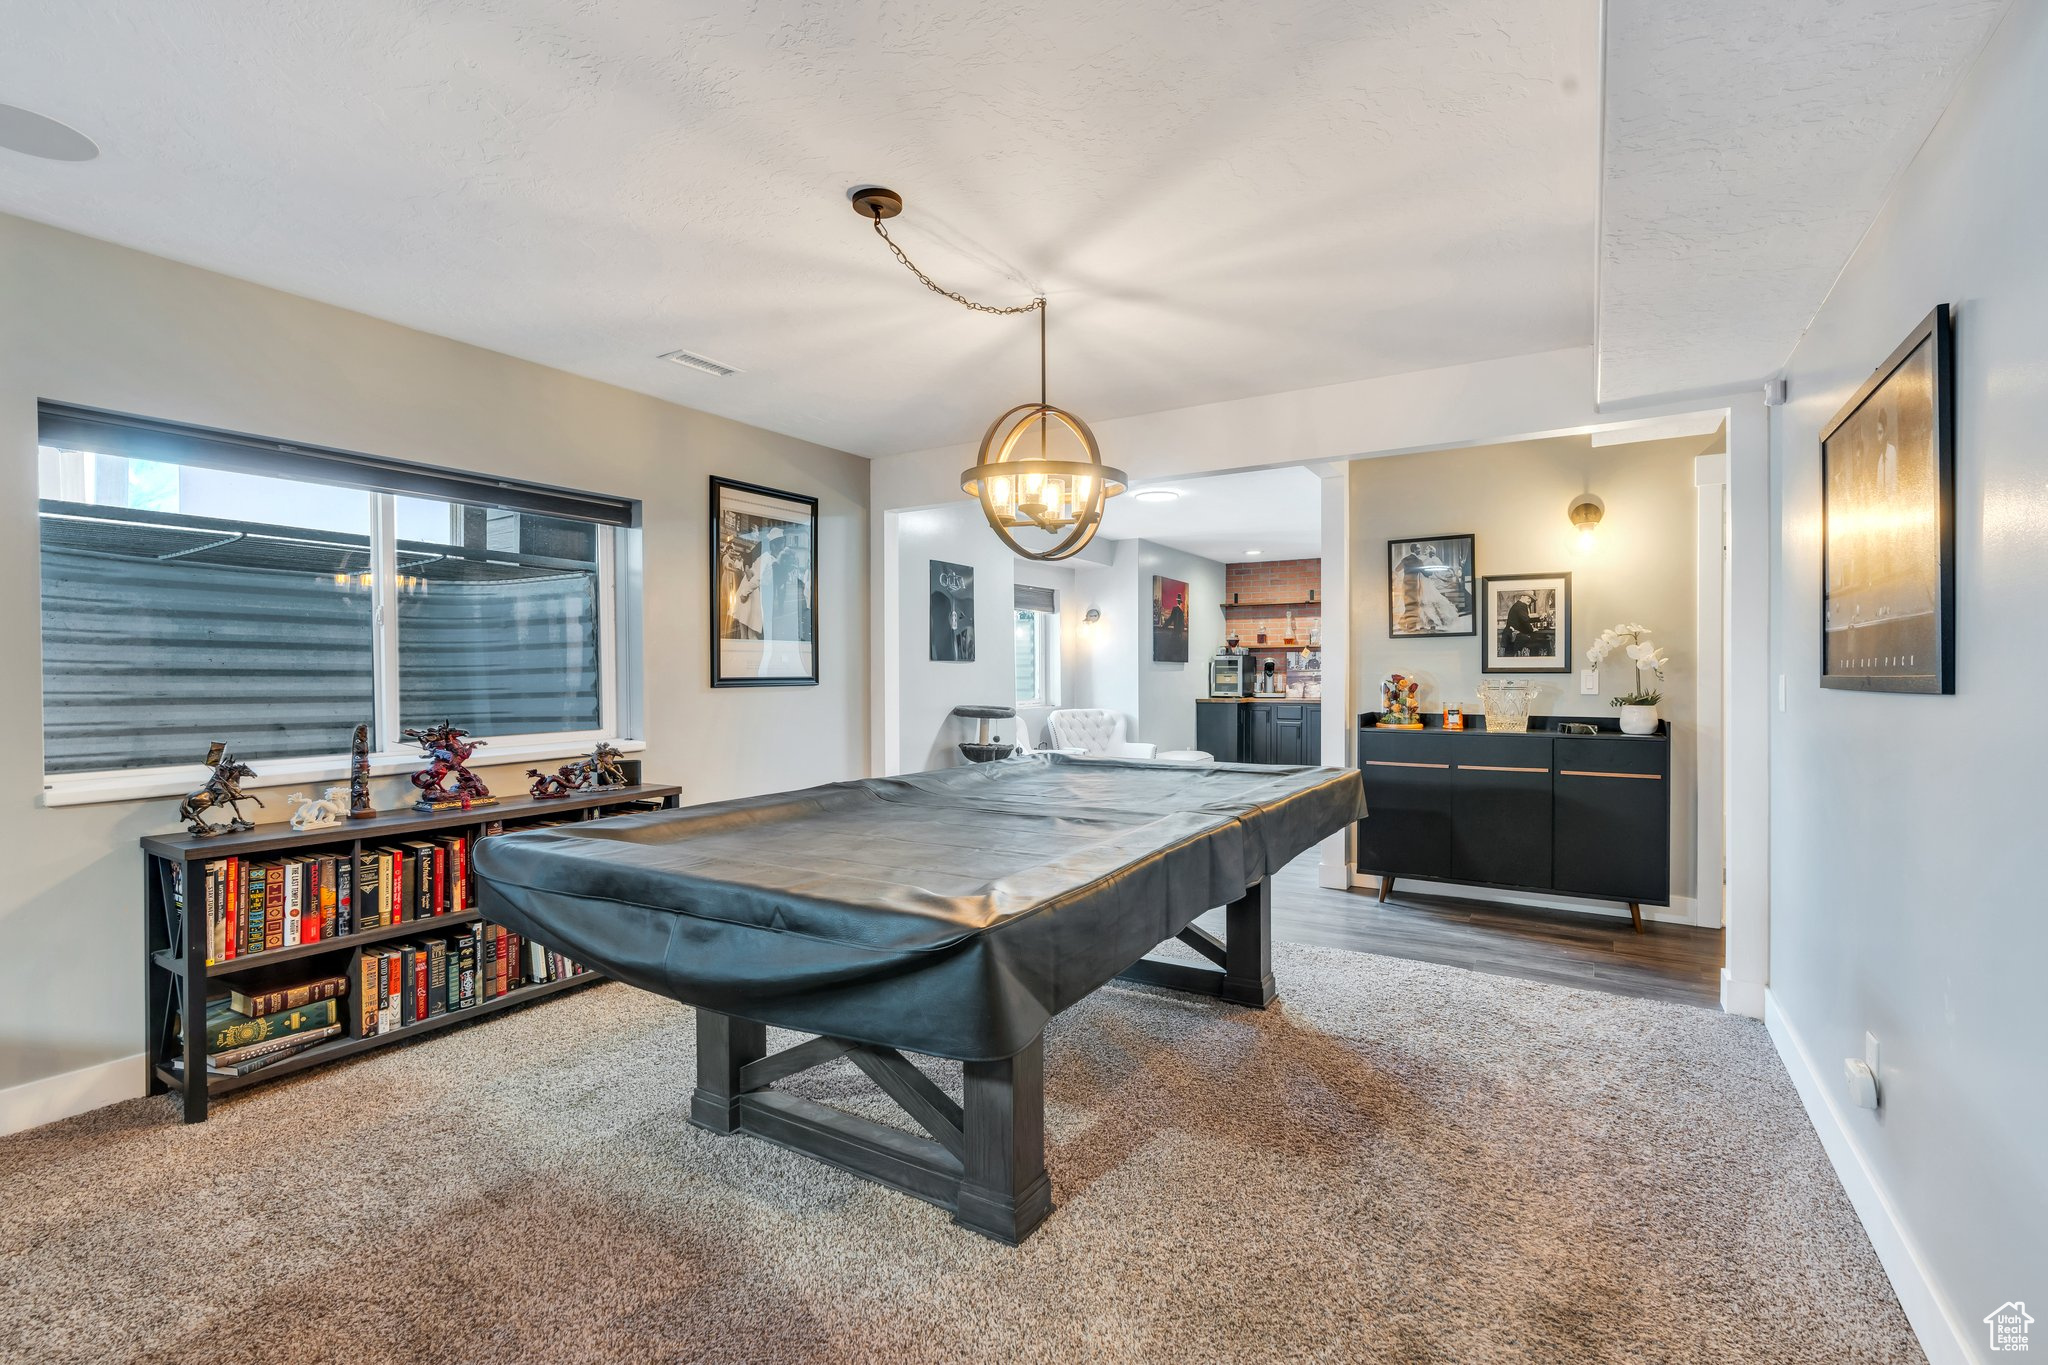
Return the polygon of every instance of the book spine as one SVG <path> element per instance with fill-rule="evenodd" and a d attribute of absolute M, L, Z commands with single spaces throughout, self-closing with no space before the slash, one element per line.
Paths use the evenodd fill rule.
<path fill-rule="evenodd" d="M 207 937 L 205 952 L 206 963 L 210 966 L 222 960 L 219 929 L 219 907 L 220 895 L 218 863 L 207 863 L 202 870 L 204 923 Z"/>
<path fill-rule="evenodd" d="M 265 942 L 268 949 L 276 949 L 284 946 L 284 912 L 285 876 L 283 863 L 273 863 L 268 865 L 265 900 Z"/>
<path fill-rule="evenodd" d="M 402 1017 L 402 991 L 400 983 L 404 955 L 398 951 L 391 951 L 384 956 L 385 979 L 380 989 L 381 1007 L 379 1033 L 395 1031 L 400 1026 Z"/>
<path fill-rule="evenodd" d="M 429 954 L 423 945 L 410 951 L 412 976 L 411 985 L 414 1023 L 429 1017 Z"/>
<path fill-rule="evenodd" d="M 214 1074 L 246 1075 L 342 1033 L 341 1025 L 330 1025 L 304 1034 L 278 1039 L 246 1049 L 240 1049 L 234 1054 L 220 1054 L 208 1058 L 208 1070 Z"/>
<path fill-rule="evenodd" d="M 451 852 L 454 866 L 452 880 L 455 913 L 463 913 L 469 908 L 470 898 L 468 883 L 469 873 L 467 851 L 467 836 L 461 836 L 452 841 Z"/>
<path fill-rule="evenodd" d="M 432 913 L 437 916 L 448 913 L 449 901 L 447 891 L 448 855 L 445 845 L 437 844 L 433 851 L 433 876 Z"/>
<path fill-rule="evenodd" d="M 394 848 L 392 852 L 393 906 L 392 923 L 400 923 L 411 919 L 411 906 L 406 891 L 411 884 L 415 861 L 401 849 Z"/>
<path fill-rule="evenodd" d="M 280 946 L 287 947 L 297 946 L 300 942 L 301 924 L 301 896 L 303 888 L 303 866 L 296 860 L 289 860 L 284 865 L 282 904 L 282 925 Z"/>
<path fill-rule="evenodd" d="M 322 895 L 320 881 L 322 866 L 319 857 L 305 859 L 302 865 L 301 916 L 301 942 L 308 944 L 320 941 L 323 931 L 320 903 Z"/>
<path fill-rule="evenodd" d="M 335 1023 L 339 1017 L 335 1002 L 329 1000 L 303 1008 L 253 1019 L 231 1014 L 215 1016 L 207 1020 L 207 1051 L 219 1052 Z"/>
<path fill-rule="evenodd" d="M 447 972 L 445 940 L 435 939 L 427 944 L 428 958 L 427 983 L 427 1012 L 430 1017 L 445 1014 L 447 1010 Z"/>
<path fill-rule="evenodd" d="M 235 1010 L 249 1016 L 260 1016 L 302 1008 L 326 1000 L 339 998 L 346 992 L 347 982 L 344 977 L 332 977 L 296 986 L 252 995 L 237 991 L 231 993 L 230 1000 Z"/>
<path fill-rule="evenodd" d="M 370 1036 L 377 1032 L 379 989 L 383 969 L 380 953 L 366 949 L 360 956 L 357 976 L 356 1005 L 360 1036 Z"/>
<path fill-rule="evenodd" d="M 320 861 L 320 878 L 321 936 L 323 940 L 330 940 L 337 936 L 337 902 L 336 882 L 338 871 L 337 859 L 332 855 L 324 855 Z"/>
<path fill-rule="evenodd" d="M 239 858 L 226 859 L 225 901 L 223 917 L 223 960 L 232 960 L 239 955 L 241 939 L 239 932 L 245 913 L 245 902 L 240 879 L 241 865 Z"/>
<path fill-rule="evenodd" d="M 458 989 L 458 1008 L 470 1008 L 476 1004 L 477 967 L 475 926 L 471 926 L 469 931 L 460 936 L 457 943 L 459 964 Z"/>
<path fill-rule="evenodd" d="M 337 858 L 336 873 L 336 936 L 346 936 L 355 932 L 353 902 L 354 858 L 345 855 Z"/>

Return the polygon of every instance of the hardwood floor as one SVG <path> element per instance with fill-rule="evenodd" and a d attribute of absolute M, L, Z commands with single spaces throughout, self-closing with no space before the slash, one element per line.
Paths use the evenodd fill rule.
<path fill-rule="evenodd" d="M 1643 934 L 1634 933 L 1628 919 L 1506 907 L 1414 891 L 1398 882 L 1388 903 L 1379 904 L 1373 892 L 1332 890 L 1317 885 L 1315 853 L 1297 859 L 1274 878 L 1273 934 L 1277 940 L 1350 949 L 1643 998 L 1718 1008 L 1723 931 L 1645 920 Z"/>

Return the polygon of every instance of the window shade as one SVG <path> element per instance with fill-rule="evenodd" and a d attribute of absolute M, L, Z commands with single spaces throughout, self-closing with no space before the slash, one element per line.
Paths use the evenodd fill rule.
<path fill-rule="evenodd" d="M 370 455 L 172 423 L 44 401 L 38 405 L 41 444 L 136 459 L 199 465 L 242 473 L 338 485 L 378 492 L 462 502 L 479 502 L 506 509 L 617 526 L 637 526 L 640 522 L 640 501 L 432 467 Z"/>
<path fill-rule="evenodd" d="M 1014 610 L 1050 613 L 1056 611 L 1056 595 L 1053 589 L 1020 584 L 1015 584 L 1014 589 Z"/>

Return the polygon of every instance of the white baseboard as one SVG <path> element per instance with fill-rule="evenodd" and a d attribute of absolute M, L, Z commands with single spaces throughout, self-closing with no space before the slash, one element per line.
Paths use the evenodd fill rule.
<path fill-rule="evenodd" d="M 0 1090 L 0 1135 L 11 1134 L 145 1094 L 147 1079 L 145 1054 L 136 1054 Z"/>
<path fill-rule="evenodd" d="M 1626 919 L 1631 918 L 1625 904 L 1598 900 L 1509 891 L 1493 888 L 1417 878 L 1413 883 L 1423 893 L 1523 907 L 1566 911 L 1591 915 Z M 1698 911 L 1695 897 L 1673 897 L 1670 907 L 1642 906 L 1642 916 L 1649 921 L 1694 925 Z M 1378 890 L 1379 878 L 1354 872 L 1349 879 L 1353 889 Z M 1397 875 L 1397 886 L 1405 884 Z"/>
<path fill-rule="evenodd" d="M 1762 1020 L 1765 1016 L 1767 989 L 1762 983 L 1737 980 L 1725 966 L 1720 973 L 1720 999 L 1723 1012 Z"/>
<path fill-rule="evenodd" d="M 1765 1024 L 1827 1154 L 1932 1365 L 1966 1365 L 1974 1359 L 1975 1328 L 1963 1322 L 1934 1283 L 1916 1245 L 1855 1138 L 1838 1102 L 1839 1078 L 1833 1086 L 1825 1078 L 1841 1076 L 1840 1065 L 1818 1068 L 1772 993 L 1766 989 L 1763 1012 Z"/>

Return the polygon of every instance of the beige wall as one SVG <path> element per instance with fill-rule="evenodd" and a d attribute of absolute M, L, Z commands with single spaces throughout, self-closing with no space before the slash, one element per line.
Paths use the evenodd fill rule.
<path fill-rule="evenodd" d="M 0 883 L 0 1089 L 138 1053 L 143 1030 L 139 835 L 174 828 L 174 800 L 42 809 L 35 401 L 45 398 L 635 497 L 644 500 L 644 757 L 649 778 L 681 784 L 690 802 L 806 785 L 867 772 L 867 461 L 491 352 L 21 220 L 0 215 L 0 607 L 0 837 L 8 874 Z M 712 691 L 707 684 L 707 476 L 714 471 L 820 497 L 820 687 Z M 516 790 L 516 770 L 486 773 L 499 790 Z M 507 307 L 516 307 L 520 281 L 506 280 Z"/>
<path fill-rule="evenodd" d="M 1448 701 L 1478 711 L 1477 686 L 1489 676 L 1533 681 L 1540 688 L 1533 710 L 1539 714 L 1612 715 L 1608 699 L 1633 685 L 1625 663 L 1612 658 L 1601 672 L 1601 696 L 1581 696 L 1576 673 L 1599 630 L 1626 621 L 1645 623 L 1671 658 L 1660 712 L 1673 730 L 1672 872 L 1674 897 L 1694 896 L 1696 496 L 1692 456 L 1718 447 L 1718 437 L 1593 448 L 1589 437 L 1579 436 L 1357 461 L 1350 466 L 1352 547 L 1351 650 L 1353 711 L 1377 709 L 1379 682 L 1393 671 L 1420 679 L 1425 710 L 1437 711 Z M 1387 540 L 1461 532 L 1476 536 L 1476 575 L 1571 572 L 1573 674 L 1483 675 L 1477 637 L 1393 640 L 1388 635 Z M 1581 491 L 1597 494 L 1607 505 L 1595 550 L 1580 555 L 1566 508 Z"/>

